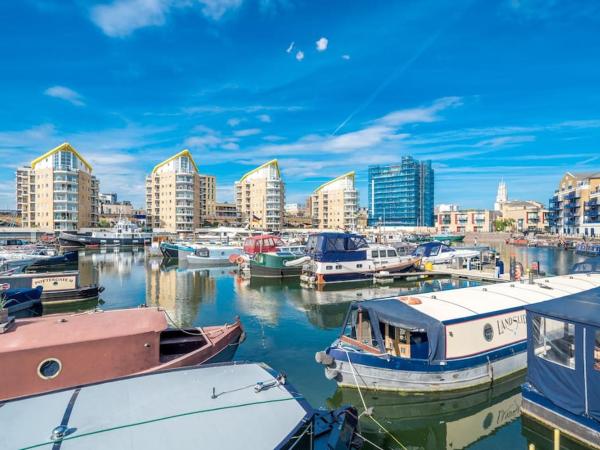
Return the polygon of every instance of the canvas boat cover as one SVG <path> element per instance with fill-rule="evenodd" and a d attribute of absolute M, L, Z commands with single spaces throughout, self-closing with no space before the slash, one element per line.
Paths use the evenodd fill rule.
<path fill-rule="evenodd" d="M 527 381 L 539 392 L 555 405 L 574 414 L 588 417 L 600 422 L 600 287 L 554 300 L 527 306 L 528 338 L 528 368 Z M 535 342 L 541 327 L 538 321 L 540 316 L 565 322 L 574 326 L 574 338 L 571 346 L 564 350 L 573 361 L 573 368 L 536 355 L 536 347 L 540 347 L 541 341 Z M 558 351 L 555 346 L 552 351 Z"/>
<path fill-rule="evenodd" d="M 316 261 L 325 262 L 359 261 L 366 260 L 366 250 L 369 246 L 365 238 L 361 235 L 350 233 L 327 232 L 315 234 L 309 236 L 306 246 L 306 254 Z"/>

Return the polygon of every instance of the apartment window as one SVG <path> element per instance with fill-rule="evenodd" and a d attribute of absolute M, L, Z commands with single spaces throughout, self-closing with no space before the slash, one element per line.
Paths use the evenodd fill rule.
<path fill-rule="evenodd" d="M 534 349 L 535 355 L 546 360 L 566 367 L 571 369 L 575 369 L 575 328 L 574 324 L 559 320 L 553 319 L 547 317 L 535 316 L 533 320 Z"/>

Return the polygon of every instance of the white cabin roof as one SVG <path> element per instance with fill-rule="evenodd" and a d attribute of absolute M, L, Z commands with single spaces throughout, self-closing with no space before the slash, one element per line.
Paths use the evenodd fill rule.
<path fill-rule="evenodd" d="M 411 304 L 410 306 L 423 313 L 439 321 L 446 321 L 464 318 L 527 305 L 585 291 L 600 286 L 600 274 L 575 274 L 535 279 L 534 284 L 529 284 L 528 281 L 504 283 L 414 295 L 409 296 L 421 300 L 420 304 Z"/>

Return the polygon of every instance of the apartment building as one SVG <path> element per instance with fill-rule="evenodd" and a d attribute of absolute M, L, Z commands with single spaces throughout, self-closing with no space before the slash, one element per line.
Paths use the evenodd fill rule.
<path fill-rule="evenodd" d="M 18 168 L 16 175 L 16 197 L 17 209 L 24 227 L 37 228 L 46 231 L 75 231 L 81 228 L 95 227 L 98 223 L 99 213 L 99 203 L 98 198 L 99 182 L 92 174 L 92 166 L 68 143 L 63 143 L 32 161 L 30 165 Z"/>
<path fill-rule="evenodd" d="M 281 229 L 283 225 L 285 196 L 284 191 L 284 184 L 281 177 L 277 160 L 272 160 L 246 173 L 240 180 L 235 183 L 236 205 L 240 221 L 243 225 L 247 225 L 251 228 L 272 231 Z"/>
<path fill-rule="evenodd" d="M 151 173 L 146 179 L 146 205 L 147 223 L 149 227 L 175 233 L 191 233 L 201 225 L 201 178 L 196 164 L 190 152 L 186 149 L 180 152 L 155 166 Z"/>
<path fill-rule="evenodd" d="M 356 230 L 357 226 L 358 204 L 358 192 L 355 187 L 355 172 L 349 172 L 325 183 L 316 189 L 311 196 L 311 208 L 312 226 L 323 229 Z"/>
<path fill-rule="evenodd" d="M 212 175 L 206 175 L 200 174 L 200 215 L 203 223 L 216 215 L 216 177 Z"/>
<path fill-rule="evenodd" d="M 494 231 L 494 222 L 500 215 L 500 211 L 495 211 L 483 209 L 471 209 L 465 210 L 438 211 L 436 219 L 436 232 L 441 233 L 456 233 L 479 232 L 490 232 Z"/>
<path fill-rule="evenodd" d="M 548 219 L 550 231 L 561 235 L 599 237 L 600 233 L 599 203 L 600 195 L 600 172 L 591 172 L 577 173 L 567 172 L 561 179 L 557 189 L 549 201 L 549 210 Z"/>
<path fill-rule="evenodd" d="M 535 201 L 506 200 L 500 204 L 500 211 L 503 219 L 513 219 L 514 223 L 513 230 L 519 232 L 527 232 L 531 231 L 538 232 L 543 232 L 547 230 L 548 226 L 548 211 L 543 204 Z"/>
<path fill-rule="evenodd" d="M 370 226 L 378 225 L 424 227 L 434 226 L 434 172 L 431 165 L 431 161 L 418 161 L 409 156 L 404 156 L 399 164 L 393 165 L 377 165 L 369 166 L 368 175 L 368 182 L 369 190 L 368 195 L 369 215 L 368 222 Z"/>

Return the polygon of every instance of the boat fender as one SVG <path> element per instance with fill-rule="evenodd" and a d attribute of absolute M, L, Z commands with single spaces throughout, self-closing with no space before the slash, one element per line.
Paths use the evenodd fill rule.
<path fill-rule="evenodd" d="M 332 365 L 335 361 L 333 357 L 325 352 L 326 351 L 318 351 L 320 352 L 316 352 L 315 357 L 316 362 L 320 364 L 322 364 L 328 366 Z"/>
<path fill-rule="evenodd" d="M 247 332 L 243 331 L 242 332 L 239 339 L 238 344 L 238 345 L 243 343 L 246 339 L 247 335 L 246 337 L 246 333 Z"/>
<path fill-rule="evenodd" d="M 340 373 L 340 371 L 339 370 L 327 367 L 325 370 L 325 377 L 329 380 L 333 380 L 338 378 Z"/>
<path fill-rule="evenodd" d="M 238 256 L 236 260 L 236 263 L 239 265 L 241 265 L 245 263 L 246 261 L 246 259 L 242 256 Z"/>
<path fill-rule="evenodd" d="M 98 288 L 98 292 L 100 293 L 104 292 L 105 288 L 106 287 L 101 286 Z"/>

